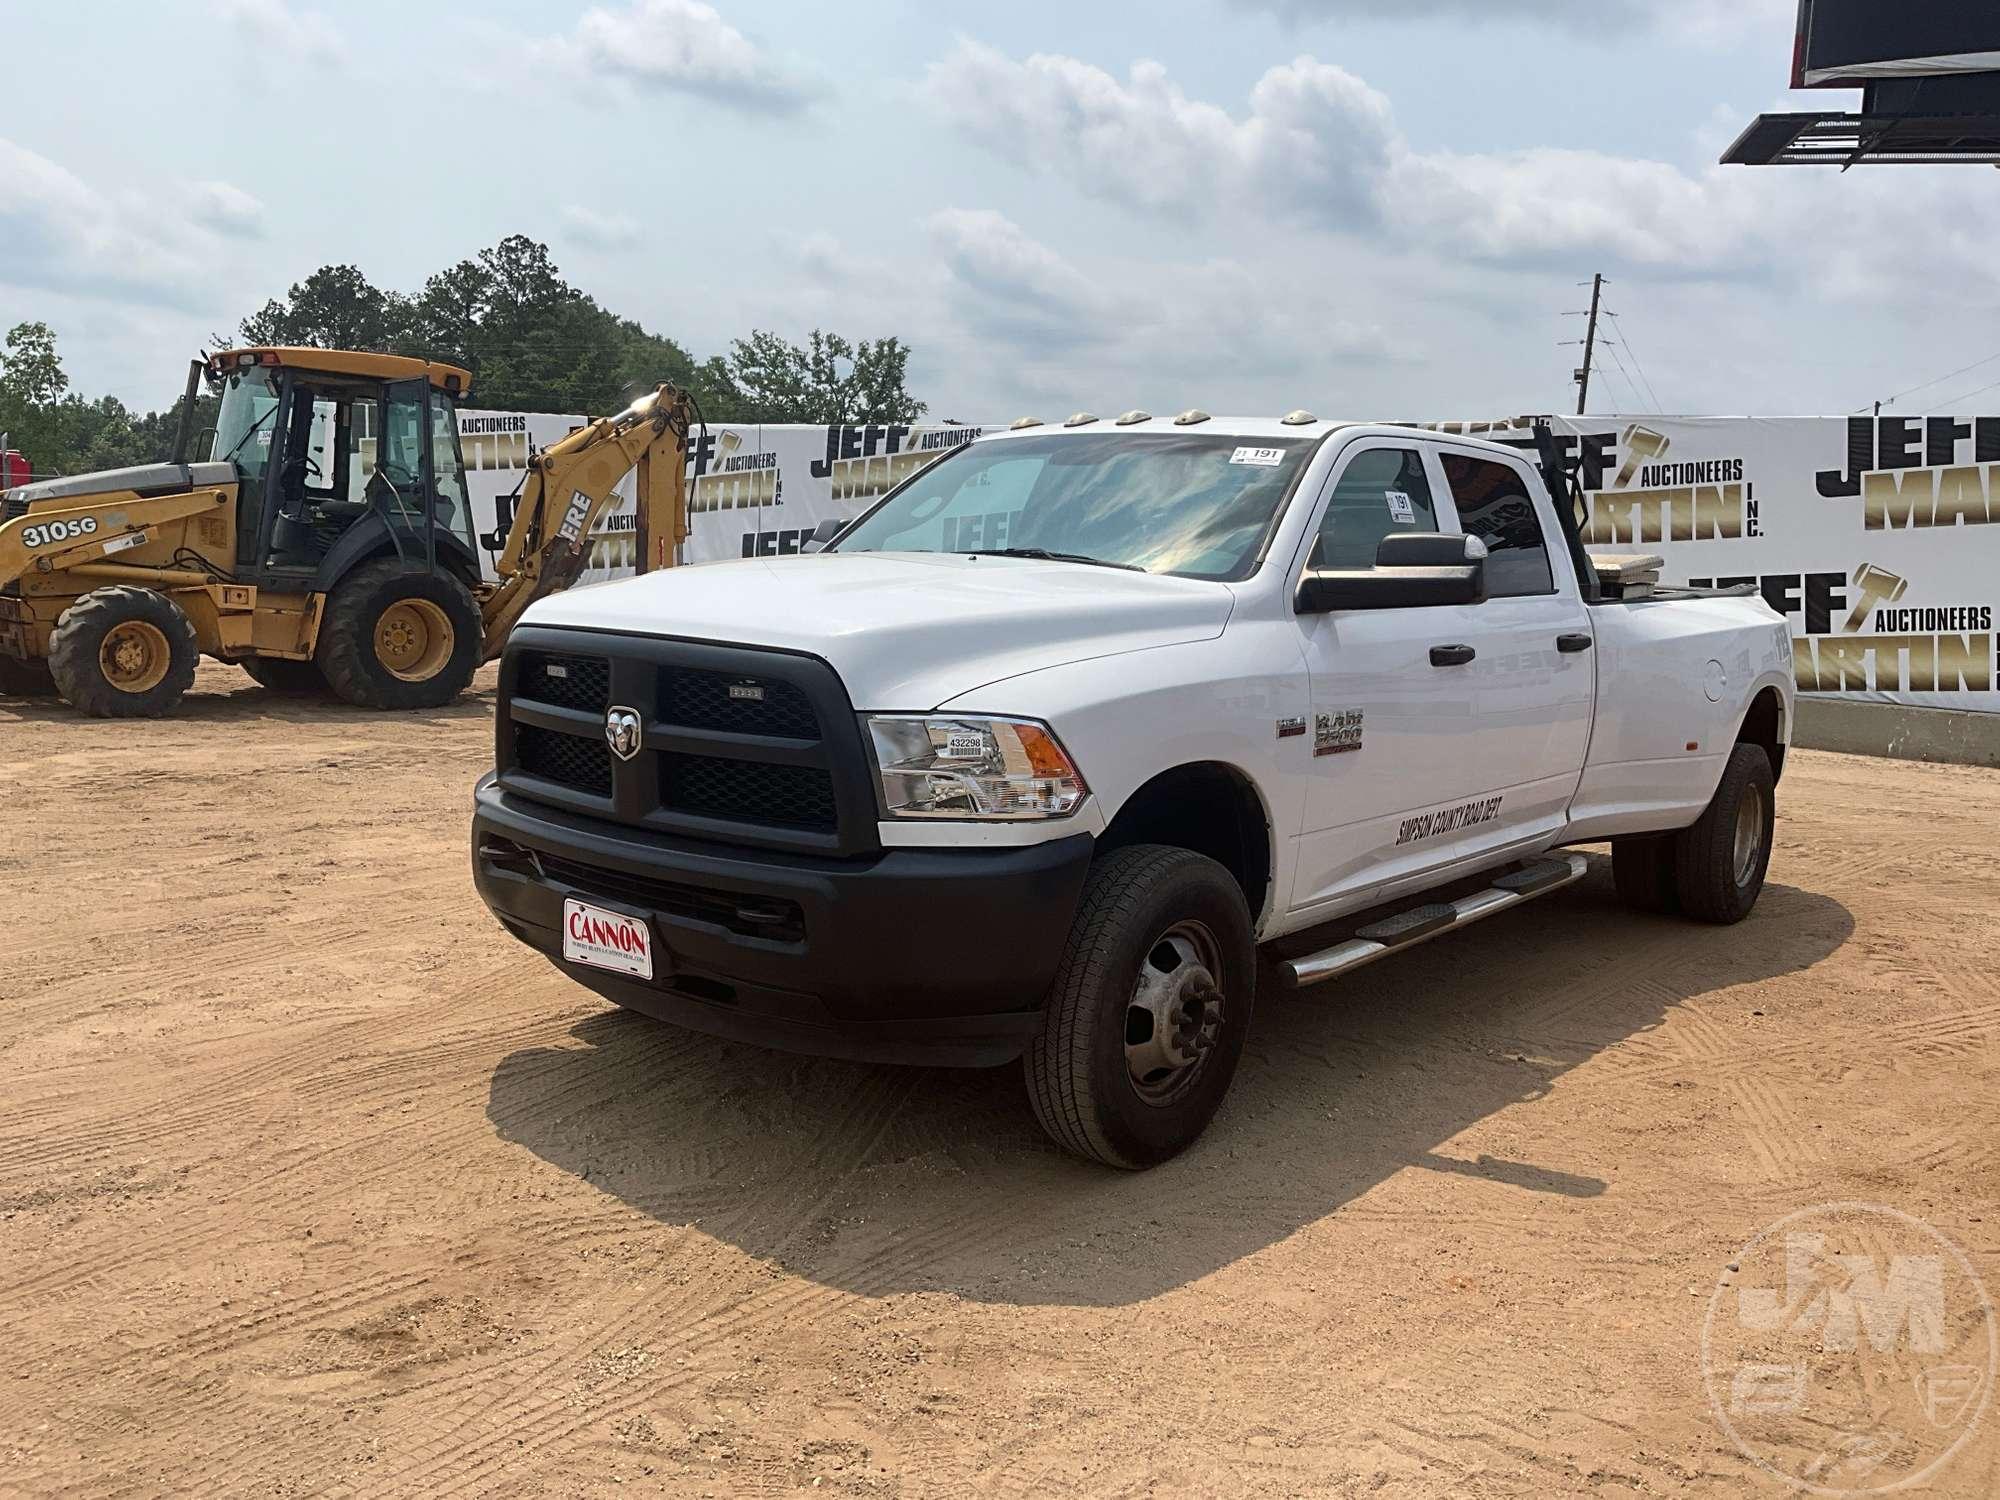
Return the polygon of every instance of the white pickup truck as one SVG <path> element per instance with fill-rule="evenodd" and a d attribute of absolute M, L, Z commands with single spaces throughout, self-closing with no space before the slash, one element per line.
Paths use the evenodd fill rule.
<path fill-rule="evenodd" d="M 1787 625 L 1757 596 L 1652 588 L 1643 559 L 1589 559 L 1532 453 L 1410 426 L 1133 414 L 1018 427 L 960 448 L 903 484 L 813 554 L 686 568 L 548 597 L 514 631 L 501 668 L 496 770 L 477 785 L 472 842 L 477 889 L 507 929 L 608 1000 L 686 1026 L 778 1047 L 860 1059 L 989 1066 L 1022 1057 L 1034 1111 L 1063 1147 L 1118 1168 L 1145 1168 L 1187 1147 L 1212 1119 L 1241 1056 L 1259 981 L 1304 987 L 1570 883 L 1587 865 L 1564 846 L 1611 840 L 1616 887 L 1634 906 L 1726 923 L 1747 915 L 1764 879 L 1794 700 Z"/>

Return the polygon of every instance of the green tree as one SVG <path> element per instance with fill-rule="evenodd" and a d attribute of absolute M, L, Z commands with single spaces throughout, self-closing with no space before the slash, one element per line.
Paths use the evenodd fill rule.
<path fill-rule="evenodd" d="M 286 299 L 272 299 L 239 326 L 243 343 L 254 346 L 287 345 L 386 352 L 407 332 L 411 311 L 406 299 L 376 287 L 353 265 L 324 266 L 290 288 Z"/>
<path fill-rule="evenodd" d="M 793 344 L 772 332 L 759 330 L 733 344 L 729 369 L 748 414 L 742 420 L 823 424 L 913 422 L 929 408 L 909 394 L 905 384 L 909 348 L 894 337 L 851 344 L 846 338 L 814 329 L 804 346 Z"/>

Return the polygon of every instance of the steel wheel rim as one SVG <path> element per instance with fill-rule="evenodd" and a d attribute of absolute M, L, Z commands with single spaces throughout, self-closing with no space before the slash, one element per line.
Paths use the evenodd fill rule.
<path fill-rule="evenodd" d="M 1733 865 L 1735 882 L 1739 887 L 1748 885 L 1752 877 L 1762 847 L 1764 815 L 1764 797 L 1761 787 L 1753 785 L 1746 787 L 1740 801 L 1733 834 Z"/>
<path fill-rule="evenodd" d="M 433 601 L 414 597 L 397 601 L 382 612 L 374 631 L 374 651 L 379 664 L 399 680 L 419 683 L 435 676 L 452 656 L 455 645 L 455 630 L 446 612 Z"/>
<path fill-rule="evenodd" d="M 163 630 L 145 620 L 127 620 L 119 623 L 106 633 L 100 645 L 99 656 L 100 671 L 107 682 L 123 692 L 143 693 L 158 685 L 167 675 L 171 661 L 171 649 Z"/>
<path fill-rule="evenodd" d="M 1227 1017 L 1219 977 L 1221 970 L 1219 945 L 1210 930 L 1199 921 L 1185 920 L 1168 926 L 1147 949 L 1125 1011 L 1125 1052 L 1128 1075 L 1135 1093 L 1147 1103 L 1164 1107 L 1185 1094 L 1206 1067 Z"/>

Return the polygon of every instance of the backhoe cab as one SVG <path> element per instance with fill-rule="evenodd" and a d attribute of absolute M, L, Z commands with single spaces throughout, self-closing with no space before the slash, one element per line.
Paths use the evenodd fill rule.
<path fill-rule="evenodd" d="M 381 708 L 432 708 L 457 696 L 529 603 L 579 576 L 589 533 L 626 472 L 637 467 L 641 565 L 670 565 L 686 532 L 682 487 L 691 401 L 666 385 L 614 418 L 588 424 L 534 457 L 492 585 L 482 583 L 455 409 L 471 382 L 463 369 L 399 356 L 297 348 L 227 350 L 191 364 L 177 449 L 171 462 L 28 484 L 0 495 L 0 693 L 58 692 L 77 708 L 102 716 L 152 716 L 169 712 L 189 687 L 200 654 L 239 664 L 265 687 L 284 692 L 329 691 L 351 703 Z M 213 427 L 195 435 L 192 417 L 203 383 L 217 399 Z"/>

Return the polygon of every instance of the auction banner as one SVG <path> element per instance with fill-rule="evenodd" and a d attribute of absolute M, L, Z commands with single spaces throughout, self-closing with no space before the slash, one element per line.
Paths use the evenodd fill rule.
<path fill-rule="evenodd" d="M 2000 583 L 2000 416 L 1944 415 L 1769 418 L 1614 416 L 1553 419 L 1590 502 L 1585 541 L 1596 551 L 1656 553 L 1666 561 L 1665 583 L 1707 586 L 1753 585 L 1791 625 L 1799 691 L 1915 706 L 2000 712 L 1993 619 Z M 690 451 L 691 532 L 682 561 L 693 563 L 796 553 L 822 519 L 850 519 L 910 474 L 985 430 L 971 425 L 724 425 L 698 433 Z M 474 511 L 489 569 L 506 532 L 529 454 L 573 431 L 581 417 L 465 411 L 459 419 Z M 629 477 L 594 535 L 586 582 L 621 576 L 634 569 L 634 525 Z M 1440 427 L 1531 447 L 1531 433 L 1505 424 L 1445 423 Z"/>
<path fill-rule="evenodd" d="M 762 425 L 724 424 L 696 430 L 689 447 L 690 533 L 681 562 L 696 563 L 796 553 L 823 520 L 851 520 L 890 488 L 943 454 L 979 436 L 984 428 L 954 424 Z M 463 410 L 458 417 L 473 514 L 488 578 L 509 527 L 530 456 L 583 425 L 579 416 Z M 632 477 L 629 473 L 615 488 L 617 498 L 592 534 L 584 584 L 629 575 L 636 560 Z"/>
<path fill-rule="evenodd" d="M 1594 552 L 1653 553 L 1666 561 L 1663 583 L 1720 587 L 1751 584 L 1791 625 L 1798 691 L 1909 706 L 2000 712 L 1993 621 L 2000 583 L 2000 417 L 1966 415 L 1766 418 L 1648 416 L 1553 418 L 1590 503 L 1583 539 Z M 1533 436 L 1517 426 L 1449 422 L 1441 427 L 1531 448 Z"/>

